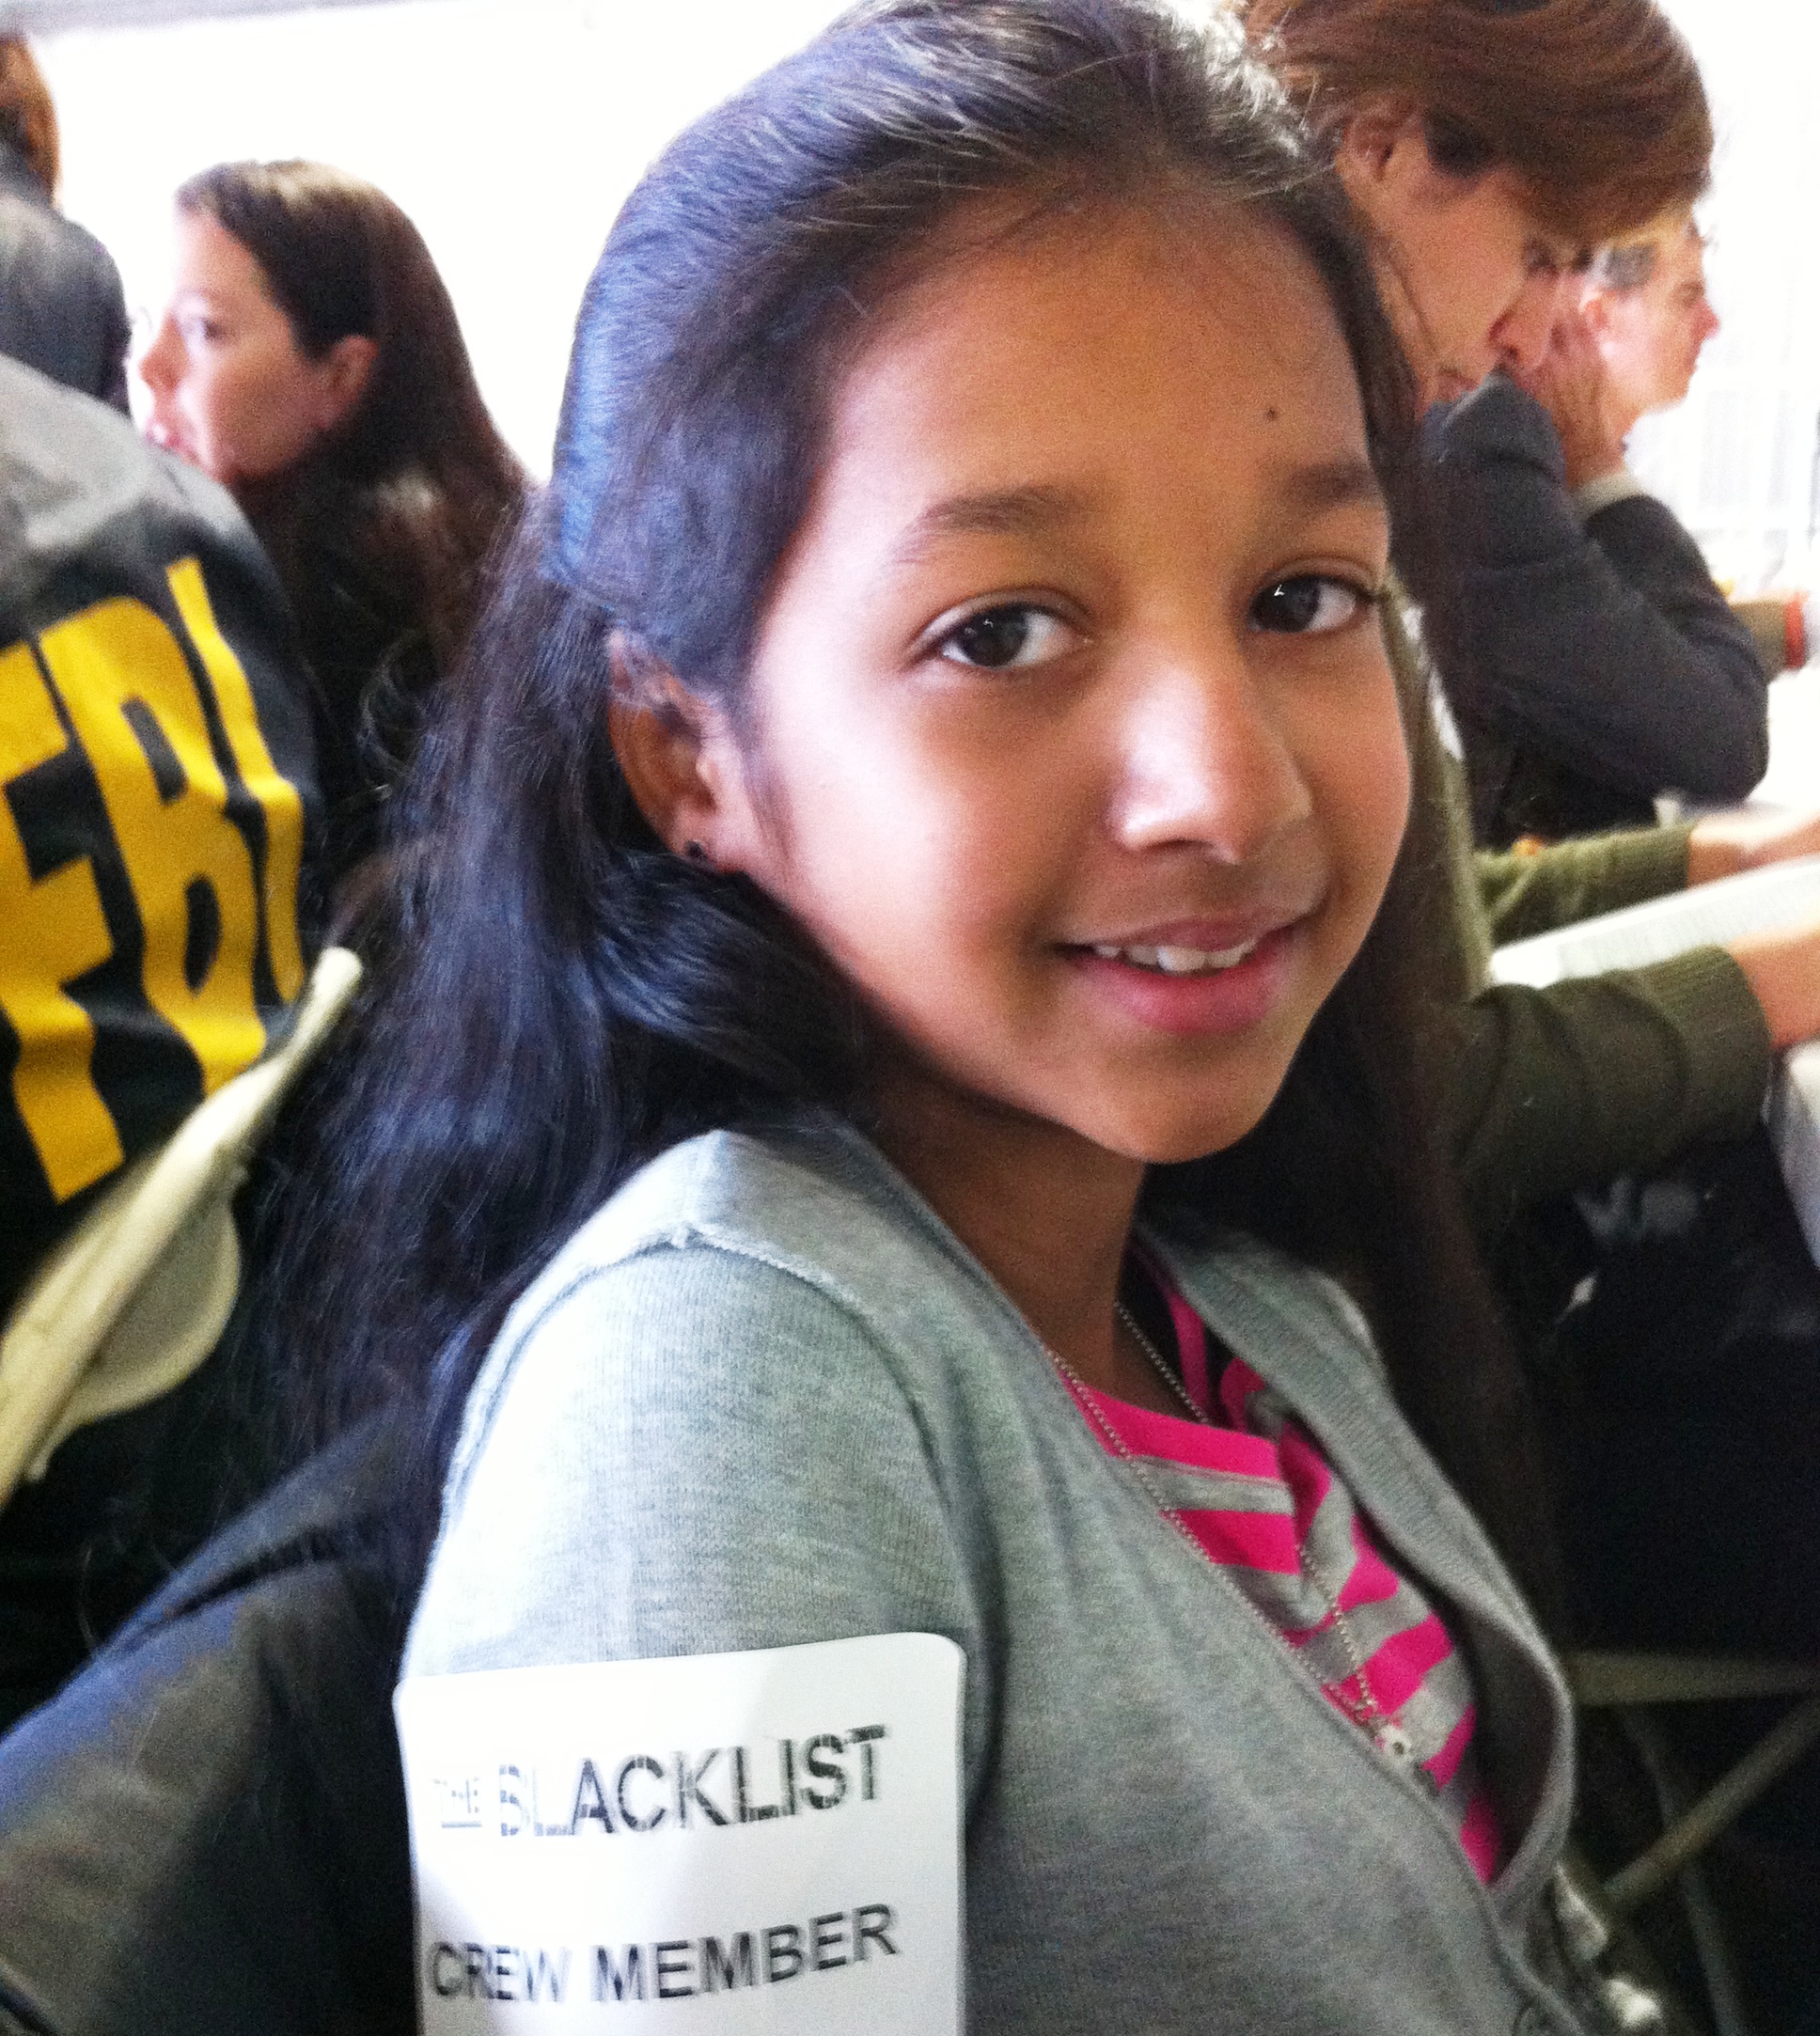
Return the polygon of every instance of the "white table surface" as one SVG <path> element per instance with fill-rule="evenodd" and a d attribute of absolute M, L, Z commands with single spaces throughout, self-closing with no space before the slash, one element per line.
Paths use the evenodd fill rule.
<path fill-rule="evenodd" d="M 1754 792 L 1750 803 L 1800 810 L 1820 807 L 1820 665 L 1812 665 L 1776 680 L 1769 688 L 1770 760 L 1768 771 Z"/>

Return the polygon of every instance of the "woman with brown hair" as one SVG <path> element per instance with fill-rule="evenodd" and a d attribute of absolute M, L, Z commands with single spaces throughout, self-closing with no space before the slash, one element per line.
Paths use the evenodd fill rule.
<path fill-rule="evenodd" d="M 1690 50 L 1654 0 L 1250 0 L 1244 10 L 1247 39 L 1278 74 L 1372 233 L 1387 304 L 1429 401 L 1463 395 L 1502 360 L 1531 365 L 1545 347 L 1559 275 L 1589 248 L 1693 200 L 1706 185 L 1714 135 L 1704 93 Z"/>
<path fill-rule="evenodd" d="M 0 352 L 81 392 L 127 409 L 125 360 L 131 333 L 118 270 L 102 243 L 55 208 L 61 165 L 56 115 L 45 82 L 24 37 L 0 35 Z"/>
<path fill-rule="evenodd" d="M 328 822 L 328 868 L 338 882 L 378 844 L 380 808 L 414 746 L 426 697 L 458 655 L 478 608 L 484 561 L 523 504 L 525 475 L 486 412 L 447 290 L 416 227 L 375 187 L 327 165 L 293 161 L 220 164 L 187 181 L 177 195 L 178 269 L 171 303 L 139 369 L 152 395 L 149 435 L 228 485 L 246 510 L 290 595 L 320 689 L 319 742 Z"/>
<path fill-rule="evenodd" d="M 1650 0 L 1534 0 L 1523 8 L 1467 0 L 1257 0 L 1249 17 L 1375 233 L 1381 282 L 1436 410 L 1423 428 L 1428 500 L 1404 535 L 1404 563 L 1464 745 L 1474 838 L 1489 847 L 1653 823 L 1656 795 L 1672 790 L 1711 804 L 1741 801 L 1763 775 L 1767 756 L 1765 677 L 1752 643 L 1671 513 L 1623 475 L 1623 449 L 1600 417 L 1596 353 L 1557 285 L 1576 255 L 1686 210 L 1705 183 L 1712 132 L 1698 71 L 1683 40 Z M 1412 540 L 1425 529 L 1436 541 L 1425 558 Z"/>

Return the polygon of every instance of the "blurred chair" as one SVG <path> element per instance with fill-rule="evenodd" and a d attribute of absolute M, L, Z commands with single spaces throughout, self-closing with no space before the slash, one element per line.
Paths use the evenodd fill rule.
<path fill-rule="evenodd" d="M 1738 1658 L 1623 1652 L 1581 1652 L 1563 1658 L 1567 1681 L 1580 1709 L 1615 1712 L 1655 1793 L 1663 1830 L 1644 1851 L 1604 1880 L 1595 1900 L 1609 1916 L 1623 1923 L 1671 1888 L 1678 1892 L 1699 1964 L 1715 2036 L 1749 2036 L 1734 1954 L 1701 1869 L 1702 1856 L 1743 1813 L 1820 1744 L 1820 1665 L 1786 1664 Z M 1656 1707 L 1779 1699 L 1801 1699 L 1717 1780 L 1696 1793 L 1681 1778 L 1654 1714 Z"/>

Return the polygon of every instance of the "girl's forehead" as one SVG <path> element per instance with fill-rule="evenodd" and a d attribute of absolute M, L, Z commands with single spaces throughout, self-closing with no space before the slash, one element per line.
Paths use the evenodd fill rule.
<path fill-rule="evenodd" d="M 175 240 L 177 278 L 184 285 L 215 292 L 264 299 L 271 295 L 263 266 L 248 247 L 205 209 L 181 209 L 176 215 Z"/>
<path fill-rule="evenodd" d="M 1311 263 L 1284 230 L 1240 216 L 1185 231 L 1180 221 L 1143 213 L 1057 218 L 1013 235 L 978 236 L 903 290 L 882 314 L 834 394 L 824 459 L 791 555 L 798 564 L 811 555 L 841 581 L 911 574 L 974 539 L 1118 548 L 1159 522 L 1240 544 L 1274 522 L 1309 474 L 1348 475 L 1348 492 L 1373 493 L 1358 383 L 1334 310 Z"/>
<path fill-rule="evenodd" d="M 981 204 L 879 307 L 836 393 L 834 451 L 895 421 L 908 431 L 939 415 L 955 433 L 1012 430 L 1036 443 L 1091 435 L 1102 426 L 1090 399 L 1095 388 L 1150 384 L 1159 404 L 1173 401 L 1209 423 L 1239 407 L 1328 408 L 1337 390 L 1362 437 L 1356 378 L 1333 305 L 1310 259 L 1285 228 L 1254 213 L 1200 199 L 1191 204 L 1041 209 Z"/>
<path fill-rule="evenodd" d="M 1145 193 L 1121 196 L 1026 192 L 987 195 L 961 207 L 930 235 L 884 272 L 871 293 L 883 337 L 900 324 L 944 313 L 958 297 L 1008 297 L 1019 290 L 1040 289 L 1057 272 L 1084 271 L 1115 263 L 1124 272 L 1200 290 L 1227 289 L 1238 274 L 1312 274 L 1308 259 L 1285 226 L 1254 208 L 1226 201 L 1194 186 L 1172 182 Z"/>

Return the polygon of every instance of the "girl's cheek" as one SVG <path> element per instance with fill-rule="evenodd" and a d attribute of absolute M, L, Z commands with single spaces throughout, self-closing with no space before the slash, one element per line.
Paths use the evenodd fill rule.
<path fill-rule="evenodd" d="M 1411 784 L 1410 761 L 1393 691 L 1388 678 L 1382 695 L 1368 711 L 1332 728 L 1333 742 L 1327 749 L 1327 802 L 1338 855 L 1350 867 L 1340 873 L 1357 888 L 1381 892 L 1396 857 L 1407 822 Z"/>
<path fill-rule="evenodd" d="M 1394 743 L 1386 745 L 1376 784 L 1373 812 L 1370 816 L 1372 872 L 1379 898 L 1388 883 L 1407 827 L 1409 816 L 1411 773 L 1407 751 L 1400 735 Z"/>

